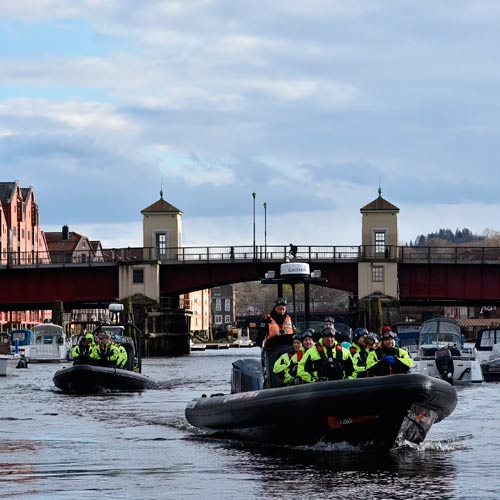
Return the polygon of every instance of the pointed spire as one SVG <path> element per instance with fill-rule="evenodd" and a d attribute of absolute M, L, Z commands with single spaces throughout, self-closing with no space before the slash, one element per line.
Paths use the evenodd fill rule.
<path fill-rule="evenodd" d="M 160 195 L 160 199 L 164 200 L 163 199 L 163 194 L 162 183 L 162 179 L 161 177 L 161 182 Z"/>
<path fill-rule="evenodd" d="M 380 175 L 379 177 L 379 186 L 378 190 L 379 198 L 383 197 L 381 195 L 382 192 L 381 187 Z"/>

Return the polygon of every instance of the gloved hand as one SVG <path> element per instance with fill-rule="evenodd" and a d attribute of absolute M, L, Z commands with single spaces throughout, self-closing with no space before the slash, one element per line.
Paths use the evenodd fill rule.
<path fill-rule="evenodd" d="M 396 360 L 395 356 L 391 355 L 387 355 L 382 358 L 383 362 L 384 361 L 390 365 L 394 365 L 396 364 Z"/>

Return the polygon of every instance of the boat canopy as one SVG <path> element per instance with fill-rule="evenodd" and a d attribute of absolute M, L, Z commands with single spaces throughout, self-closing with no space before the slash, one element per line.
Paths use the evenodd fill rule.
<path fill-rule="evenodd" d="M 15 329 L 10 331 L 11 341 L 13 346 L 17 339 L 19 346 L 26 346 L 34 343 L 34 334 L 32 330 L 28 329 Z"/>
<path fill-rule="evenodd" d="M 420 345 L 424 345 L 436 343 L 445 343 L 458 346 L 462 344 L 462 336 L 460 326 L 454 320 L 447 318 L 434 318 L 423 323 L 421 328 L 419 341 Z"/>

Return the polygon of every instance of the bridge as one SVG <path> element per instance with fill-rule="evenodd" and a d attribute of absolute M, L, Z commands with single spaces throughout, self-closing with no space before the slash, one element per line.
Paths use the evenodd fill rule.
<path fill-rule="evenodd" d="M 24 254 L 2 255 L 0 261 L 0 310 L 49 309 L 55 301 L 61 301 L 68 307 L 85 307 L 89 305 L 109 303 L 117 299 L 119 294 L 119 270 L 124 266 L 135 266 L 141 263 L 159 262 L 159 280 L 160 298 L 225 284 L 258 280 L 269 270 L 279 271 L 280 264 L 290 257 L 288 245 L 272 246 L 186 247 L 166 248 L 161 254 L 157 248 L 126 248 L 105 250 L 103 260 L 99 262 L 92 261 L 90 253 L 83 251 L 73 254 L 58 254 L 42 255 L 31 252 Z M 399 283 L 399 299 L 402 304 L 442 303 L 479 304 L 500 304 L 500 247 L 425 247 L 387 246 L 381 253 L 377 247 L 367 245 L 353 246 L 331 246 L 312 245 L 297 247 L 296 260 L 309 263 L 312 270 L 319 269 L 328 282 L 326 286 L 358 294 L 358 262 L 378 263 L 385 262 L 396 263 Z"/>

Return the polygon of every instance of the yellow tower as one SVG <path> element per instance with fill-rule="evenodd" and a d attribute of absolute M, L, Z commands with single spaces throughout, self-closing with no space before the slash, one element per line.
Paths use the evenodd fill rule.
<path fill-rule="evenodd" d="M 376 295 L 398 299 L 397 253 L 398 237 L 398 214 L 400 209 L 383 198 L 379 187 L 379 196 L 374 200 L 360 209 L 362 216 L 362 249 L 361 258 L 358 265 L 358 287 L 359 299 Z"/>
<path fill-rule="evenodd" d="M 182 245 L 182 217 L 183 213 L 178 209 L 163 199 L 163 191 L 161 190 L 159 200 L 142 210 L 143 218 L 143 246 L 146 252 L 152 249 L 151 257 L 157 258 L 159 261 L 163 258 L 177 258 L 178 250 Z"/>

